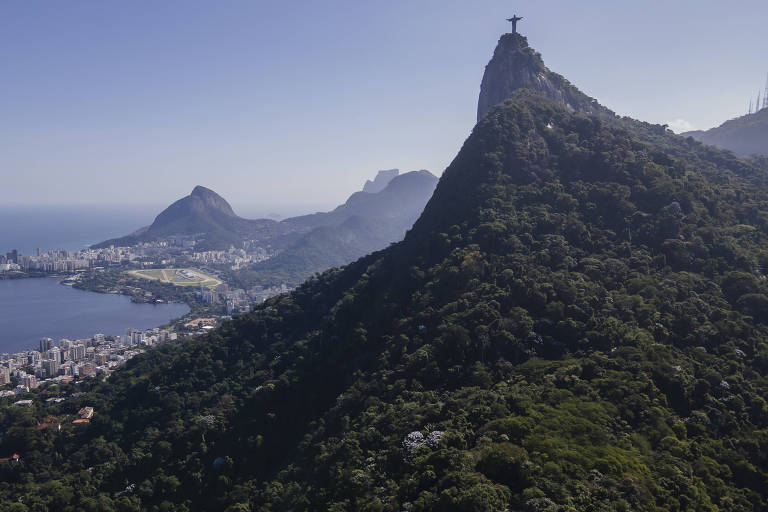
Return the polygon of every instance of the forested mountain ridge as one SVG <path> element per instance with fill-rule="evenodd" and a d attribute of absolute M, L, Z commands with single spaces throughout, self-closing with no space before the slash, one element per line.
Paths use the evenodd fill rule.
<path fill-rule="evenodd" d="M 419 216 L 434 190 L 438 180 L 430 171 L 422 170 L 409 172 L 394 177 L 385 184 L 381 190 L 374 192 L 357 192 L 351 195 L 346 202 L 329 212 L 323 212 L 286 219 L 280 223 L 280 227 L 294 234 L 285 238 L 292 241 L 284 245 L 282 252 L 273 258 L 227 276 L 229 281 L 244 287 L 256 285 L 271 286 L 286 283 L 291 286 L 297 285 L 313 274 L 335 266 L 345 265 L 360 257 L 385 247 L 390 243 L 400 241 Z"/>
<path fill-rule="evenodd" d="M 739 155 L 745 156 L 752 155 L 768 155 L 768 107 L 755 113 L 742 116 L 725 122 L 720 126 L 704 131 L 693 131 L 684 133 L 683 136 L 690 136 L 704 143 L 714 145 L 721 148 L 730 150 Z"/>
<path fill-rule="evenodd" d="M 444 174 L 424 213 L 403 241 L 339 270 L 331 270 L 199 340 L 179 346 L 164 346 L 134 360 L 104 383 L 84 382 L 86 394 L 52 406 L 36 400 L 33 408 L 3 407 L 1 452 L 22 454 L 20 463 L 0 463 L 0 492 L 9 510 L 430 510 L 453 511 L 766 510 L 768 441 L 768 363 L 768 287 L 761 271 L 768 261 L 768 197 L 765 160 L 745 161 L 654 126 L 625 119 L 600 119 L 571 111 L 536 94 L 520 93 L 485 116 Z M 35 421 L 47 415 L 71 413 L 86 404 L 98 411 L 87 428 L 37 431 Z M 68 384 L 44 396 L 73 390 Z"/>

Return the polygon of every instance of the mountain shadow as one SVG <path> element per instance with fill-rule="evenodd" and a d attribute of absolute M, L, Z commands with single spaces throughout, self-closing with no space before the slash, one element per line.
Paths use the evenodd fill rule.
<path fill-rule="evenodd" d="M 295 217 L 281 221 L 281 226 L 289 226 L 291 234 L 302 233 L 295 241 L 286 246 L 277 256 L 246 269 L 231 273 L 229 279 L 241 287 L 278 285 L 282 282 L 294 287 L 313 274 L 332 267 L 345 265 L 367 254 L 384 248 L 391 243 L 400 241 L 422 212 L 437 183 L 437 178 L 427 170 L 406 173 L 392 178 L 382 190 L 376 193 L 356 192 L 342 205 L 330 212 Z"/>

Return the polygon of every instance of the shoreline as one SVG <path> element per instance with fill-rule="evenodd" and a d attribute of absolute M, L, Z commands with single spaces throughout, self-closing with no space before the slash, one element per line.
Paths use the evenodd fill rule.
<path fill-rule="evenodd" d="M 172 306 L 186 306 L 186 311 L 177 316 L 175 315 L 169 319 L 161 323 L 141 328 L 140 331 L 165 330 L 173 330 L 172 325 L 188 320 L 187 316 L 194 312 L 194 308 L 185 301 L 147 302 L 135 301 L 130 295 L 122 293 L 112 293 L 75 286 L 74 282 L 67 283 L 64 281 L 73 276 L 56 273 L 57 274 L 37 275 L 29 275 L 22 277 L 18 277 L 11 279 L 1 279 L 8 281 L 20 281 L 24 279 L 40 279 L 49 278 L 56 279 L 56 284 L 72 289 L 76 289 L 85 292 L 90 292 L 102 295 L 117 295 L 130 298 L 128 304 L 133 305 Z M 61 339 L 84 339 L 92 336 L 100 330 L 97 326 L 90 335 L 58 334 L 54 336 L 46 333 L 41 338 L 49 337 L 57 340 L 57 343 Z M 2 353 L 16 354 L 39 350 L 32 341 L 31 346 L 8 348 L 2 348 Z M 125 332 L 106 332 L 109 330 L 101 329 L 106 338 L 124 337 Z M 86 324 L 83 329 L 90 328 Z M 125 329 L 135 328 L 129 327 Z"/>
<path fill-rule="evenodd" d="M 66 278 L 67 275 L 58 273 L 54 274 L 44 273 L 32 273 L 20 271 L 15 271 L 11 272 L 0 272 L 0 281 L 5 280 L 12 280 L 31 279 L 36 278 L 55 277 Z"/>

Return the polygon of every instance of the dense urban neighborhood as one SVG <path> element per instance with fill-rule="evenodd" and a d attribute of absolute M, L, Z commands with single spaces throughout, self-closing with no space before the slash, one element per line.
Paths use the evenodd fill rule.
<path fill-rule="evenodd" d="M 195 240 L 190 237 L 172 237 L 162 241 L 141 243 L 133 247 L 109 247 L 76 251 L 54 250 L 25 255 L 15 250 L 0 256 L 0 278 L 13 279 L 53 276 L 60 278 L 62 284 L 103 293 L 120 293 L 131 296 L 134 302 L 186 302 L 190 307 L 190 313 L 164 327 L 141 331 L 131 328 L 125 333 L 96 334 L 92 338 L 75 340 L 43 338 L 38 347 L 12 354 L 0 354 L 0 398 L 27 392 L 47 382 L 68 382 L 101 374 L 109 375 L 111 371 L 148 347 L 207 332 L 236 313 L 244 312 L 269 297 L 288 291 L 287 285 L 254 288 L 247 290 L 229 287 L 219 276 L 224 268 L 236 269 L 245 264 L 266 260 L 274 254 L 268 249 L 246 242 L 242 249 L 194 252 Z M 204 264 L 205 271 L 188 268 L 169 268 L 178 264 Z"/>
<path fill-rule="evenodd" d="M 24 255 L 15 250 L 0 256 L 0 272 L 8 273 L 19 272 L 70 272 L 98 267 L 113 266 L 134 266 L 147 268 L 182 263 L 193 263 L 207 265 L 218 265 L 236 270 L 246 265 L 267 260 L 277 253 L 269 247 L 262 247 L 254 241 L 244 241 L 241 248 L 230 246 L 229 250 L 206 251 L 194 251 L 197 242 L 194 236 L 174 236 L 159 241 L 141 242 L 133 246 L 119 247 L 89 248 L 77 251 L 55 250 L 45 251 L 37 250 L 35 255 Z"/>
<path fill-rule="evenodd" d="M 114 369 L 151 346 L 177 340 L 178 335 L 167 330 L 155 328 L 145 331 L 130 329 L 122 336 L 106 336 L 102 334 L 96 334 L 91 338 L 74 340 L 62 339 L 57 342 L 51 338 L 41 338 L 38 350 L 29 350 L 11 354 L 0 354 L 0 385 L 7 387 L 0 392 L 0 398 L 27 392 L 47 383 L 56 382 L 69 382 L 102 374 L 108 375 Z"/>

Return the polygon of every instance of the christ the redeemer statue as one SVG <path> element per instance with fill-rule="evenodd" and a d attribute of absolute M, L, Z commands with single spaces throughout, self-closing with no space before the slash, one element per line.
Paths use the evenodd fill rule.
<path fill-rule="evenodd" d="M 513 27 L 512 34 L 516 33 L 516 28 L 517 22 L 523 19 L 523 17 L 517 17 L 515 13 L 512 18 L 507 19 L 507 21 L 511 22 Z"/>

